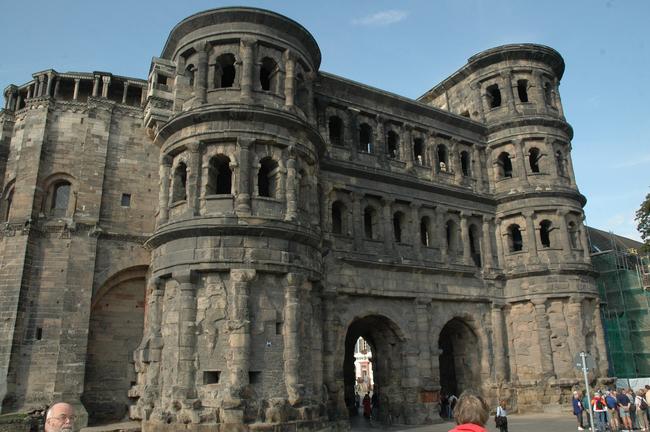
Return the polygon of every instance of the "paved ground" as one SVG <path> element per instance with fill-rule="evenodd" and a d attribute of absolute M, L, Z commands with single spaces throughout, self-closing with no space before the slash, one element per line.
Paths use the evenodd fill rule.
<path fill-rule="evenodd" d="M 569 414 L 553 414 L 508 415 L 509 424 L 508 428 L 509 432 L 564 432 L 577 431 L 577 425 L 574 417 Z M 377 427 L 373 428 L 368 425 L 363 418 L 357 418 L 352 424 L 352 432 L 382 431 L 399 432 L 397 431 L 420 432 L 446 432 L 452 429 L 455 425 L 452 421 L 434 425 L 412 427 L 396 426 L 389 428 Z M 488 429 L 491 432 L 499 432 L 494 426 L 493 418 L 489 418 Z"/>

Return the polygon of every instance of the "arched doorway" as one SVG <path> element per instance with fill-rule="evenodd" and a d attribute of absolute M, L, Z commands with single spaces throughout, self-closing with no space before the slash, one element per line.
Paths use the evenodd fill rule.
<path fill-rule="evenodd" d="M 84 387 L 82 401 L 89 414 L 89 426 L 124 419 L 128 414 L 128 407 L 132 405 L 127 392 L 136 381 L 133 360 L 133 353 L 142 338 L 144 323 L 145 283 L 146 267 L 126 270 L 111 277 L 98 291 L 93 298 L 89 328 Z"/>
<path fill-rule="evenodd" d="M 404 338 L 396 324 L 384 316 L 372 315 L 355 319 L 350 325 L 346 334 L 345 347 L 345 356 L 343 366 L 344 390 L 345 403 L 351 416 L 355 414 L 354 404 L 355 398 L 355 391 L 362 388 L 356 379 L 355 352 L 355 348 L 361 339 L 367 344 L 367 351 L 372 355 L 365 357 L 371 362 L 370 366 L 372 370 L 372 392 L 376 392 L 380 407 L 378 417 L 381 422 L 389 410 L 394 420 L 399 419 L 403 412 L 404 397 L 401 386 L 402 376 L 402 362 Z M 360 394 L 362 400 L 365 394 Z"/>
<path fill-rule="evenodd" d="M 480 341 L 473 329 L 463 320 L 459 318 L 453 318 L 445 324 L 440 333 L 438 347 L 441 351 L 439 359 L 441 393 L 458 395 L 467 389 L 479 389 L 481 385 L 481 358 Z"/>

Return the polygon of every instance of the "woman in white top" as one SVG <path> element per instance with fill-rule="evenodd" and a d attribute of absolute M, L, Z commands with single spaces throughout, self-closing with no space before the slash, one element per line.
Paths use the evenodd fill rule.
<path fill-rule="evenodd" d="M 506 400 L 501 400 L 499 405 L 496 410 L 495 419 L 495 423 L 497 428 L 502 432 L 507 432 L 508 430 L 506 406 Z"/>

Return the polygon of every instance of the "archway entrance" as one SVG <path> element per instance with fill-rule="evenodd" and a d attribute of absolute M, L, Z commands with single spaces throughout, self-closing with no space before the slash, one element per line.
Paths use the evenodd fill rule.
<path fill-rule="evenodd" d="M 457 396 L 463 391 L 470 388 L 477 389 L 481 387 L 480 378 L 481 360 L 480 343 L 476 334 L 466 322 L 459 318 L 454 318 L 445 324 L 440 334 L 438 346 L 441 351 L 439 359 L 441 394 L 453 394 Z"/>
<path fill-rule="evenodd" d="M 131 401 L 128 397 L 128 390 L 136 382 L 133 360 L 133 353 L 142 338 L 144 323 L 145 277 L 144 269 L 134 269 L 119 274 L 110 279 L 97 293 L 93 301 L 90 318 L 84 387 L 82 402 L 89 413 L 89 425 L 101 424 L 126 418 Z"/>
<path fill-rule="evenodd" d="M 390 412 L 394 422 L 398 420 L 403 411 L 404 398 L 401 386 L 402 376 L 402 366 L 403 338 L 397 325 L 384 316 L 372 315 L 354 320 L 350 325 L 347 332 L 345 343 L 345 355 L 343 367 L 345 400 L 350 416 L 354 416 L 358 413 L 355 408 L 355 392 L 368 389 L 357 380 L 357 367 L 361 358 L 368 361 L 368 376 L 367 383 L 371 387 L 368 392 L 370 397 L 376 392 L 375 398 L 379 401 L 379 411 L 376 416 L 380 422 Z M 365 394 L 359 394 L 362 401 Z M 364 372 L 360 370 L 362 379 Z M 358 356 L 365 350 L 365 354 Z M 372 370 L 372 378 L 369 374 Z"/>

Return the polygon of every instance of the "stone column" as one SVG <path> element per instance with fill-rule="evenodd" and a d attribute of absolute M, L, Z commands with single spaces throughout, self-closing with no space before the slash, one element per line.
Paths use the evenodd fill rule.
<path fill-rule="evenodd" d="M 171 181 L 170 174 L 172 163 L 172 158 L 166 155 L 163 155 L 160 160 L 159 173 L 159 209 L 157 225 L 159 226 L 167 222 L 169 218 L 169 206 L 170 184 Z"/>
<path fill-rule="evenodd" d="M 449 258 L 448 253 L 447 237 L 446 228 L 446 219 L 447 209 L 443 207 L 438 206 L 435 210 L 437 222 L 436 224 L 438 228 L 438 240 L 440 248 L 441 256 L 441 261 L 444 263 L 448 263 Z"/>
<path fill-rule="evenodd" d="M 76 101 L 78 98 L 80 82 L 80 79 L 76 78 L 74 80 L 73 101 L 74 100 Z"/>
<path fill-rule="evenodd" d="M 421 387 L 425 390 L 431 391 L 433 386 L 433 380 L 434 372 L 432 368 L 431 349 L 431 342 L 429 338 L 431 332 L 430 325 L 430 315 L 427 309 L 432 300 L 428 298 L 419 297 L 415 299 L 415 315 L 417 335 L 417 345 L 420 351 L 417 357 L 418 364 L 418 368 L 420 372 Z"/>
<path fill-rule="evenodd" d="M 600 310 L 600 299 L 596 298 L 592 300 L 594 301 L 593 317 L 594 329 L 596 337 L 596 344 L 598 352 L 598 356 L 595 360 L 597 361 L 597 367 L 596 376 L 607 376 L 607 374 L 609 367 L 607 355 L 607 349 L 605 343 L 605 338 L 603 325 Z"/>
<path fill-rule="evenodd" d="M 16 111 L 20 109 L 20 106 L 22 102 L 22 97 L 20 93 L 21 92 L 18 92 L 16 98 L 15 109 Z"/>
<path fill-rule="evenodd" d="M 205 104 L 207 101 L 207 87 L 208 65 L 208 51 L 211 47 L 207 43 L 196 48 L 197 52 L 197 69 L 195 83 L 195 90 L 196 100 L 201 104 Z"/>
<path fill-rule="evenodd" d="M 250 147 L 253 140 L 238 138 L 239 156 L 239 169 L 238 182 L 239 180 L 238 191 L 235 201 L 235 207 L 236 213 L 240 216 L 249 216 L 251 213 L 251 179 L 250 166 L 251 162 L 250 157 Z"/>
<path fill-rule="evenodd" d="M 228 301 L 229 319 L 227 324 L 228 332 L 228 338 L 230 353 L 226 357 L 226 363 L 230 376 L 230 387 L 229 406 L 238 407 L 241 402 L 241 390 L 249 384 L 250 354 L 251 344 L 250 320 L 249 301 L 251 281 L 255 278 L 257 272 L 253 269 L 230 269 L 230 291 Z"/>
<path fill-rule="evenodd" d="M 548 113 L 549 109 L 546 104 L 545 99 L 544 88 L 543 83 L 542 72 L 538 70 L 533 70 L 533 79 L 535 83 L 535 86 L 537 90 L 537 106 L 540 113 Z"/>
<path fill-rule="evenodd" d="M 411 125 L 405 125 L 403 131 L 403 139 L 401 147 L 401 157 L 406 163 L 406 168 L 411 169 L 414 164 L 414 159 L 412 129 Z"/>
<path fill-rule="evenodd" d="M 52 84 L 54 76 L 51 72 L 47 74 L 48 79 L 47 81 L 47 85 L 45 91 L 45 96 L 49 98 L 52 94 Z"/>
<path fill-rule="evenodd" d="M 108 93 L 111 80 L 111 76 L 102 76 L 102 89 L 101 91 L 103 99 L 108 97 Z"/>
<path fill-rule="evenodd" d="M 186 146 L 189 151 L 187 181 L 187 198 L 188 210 L 192 216 L 199 214 L 199 200 L 200 178 L 201 165 L 200 156 L 200 143 L 194 142 Z"/>
<path fill-rule="evenodd" d="M 573 355 L 583 351 L 587 351 L 584 327 L 583 307 L 582 304 L 583 297 L 576 295 L 572 295 L 569 299 L 567 306 L 566 318 L 568 334 L 567 341 Z M 575 369 L 575 377 L 582 378 L 583 376 L 581 371 Z"/>
<path fill-rule="evenodd" d="M 12 106 L 14 98 L 14 94 L 13 91 L 11 91 L 5 94 L 6 99 L 5 100 L 5 109 L 10 110 L 12 110 Z"/>
<path fill-rule="evenodd" d="M 528 185 L 528 178 L 526 166 L 526 157 L 523 150 L 524 144 L 523 140 L 519 139 L 514 141 L 513 145 L 515 149 L 515 151 L 517 162 L 517 169 L 519 172 L 519 177 L 524 184 Z"/>
<path fill-rule="evenodd" d="M 481 92 L 480 85 L 476 83 L 471 83 L 470 88 L 472 92 L 473 98 L 473 102 L 476 107 L 476 111 L 478 112 L 479 118 L 475 120 L 477 120 L 481 122 L 485 122 L 485 118 L 481 96 Z"/>
<path fill-rule="evenodd" d="M 288 398 L 289 403 L 293 406 L 298 405 L 303 400 L 305 389 L 301 379 L 300 366 L 300 358 L 304 348 L 300 343 L 302 338 L 300 332 L 300 325 L 302 321 L 302 315 L 300 293 L 305 282 L 305 275 L 298 273 L 288 273 L 286 277 L 287 281 L 287 285 L 285 289 L 285 295 L 283 336 L 284 348 L 283 354 L 284 364 L 284 375 Z"/>
<path fill-rule="evenodd" d="M 512 71 L 510 70 L 501 73 L 501 79 L 506 92 L 508 108 L 511 113 L 518 114 L 518 112 L 516 108 L 514 90 L 513 92 Z"/>
<path fill-rule="evenodd" d="M 395 199 L 387 198 L 382 198 L 381 202 L 383 209 L 384 235 L 384 248 L 387 253 L 391 253 L 394 248 L 393 219 L 392 210 L 392 205 Z"/>
<path fill-rule="evenodd" d="M 354 246 L 356 251 L 363 251 L 363 242 L 364 234 L 363 221 L 361 207 L 361 200 L 362 196 L 358 193 L 354 192 L 351 194 L 352 204 L 353 208 L 352 209 L 353 216 L 351 221 L 354 238 Z"/>
<path fill-rule="evenodd" d="M 458 140 L 452 137 L 449 141 L 450 143 L 448 154 L 448 165 L 447 167 L 448 171 L 454 175 L 454 180 L 458 185 L 461 181 L 462 177 L 462 168 L 460 163 L 460 159 L 458 149 Z"/>
<path fill-rule="evenodd" d="M 497 251 L 498 261 L 497 268 L 505 268 L 505 257 L 504 250 L 507 249 L 507 246 L 504 246 L 504 235 L 502 232 L 502 221 L 499 217 L 495 219 L 496 226 L 495 230 Z"/>
<path fill-rule="evenodd" d="M 420 230 L 420 215 L 419 217 L 420 204 L 412 202 L 410 205 L 411 215 L 411 230 L 410 230 L 412 239 L 411 243 L 412 243 L 415 254 L 418 259 L 422 259 L 422 242 Z"/>
<path fill-rule="evenodd" d="M 126 80 L 124 83 L 122 100 L 122 104 L 126 104 L 127 100 L 127 96 L 129 84 Z"/>
<path fill-rule="evenodd" d="M 559 80 L 555 77 L 553 81 L 553 94 L 555 105 L 558 111 L 558 113 L 561 118 L 565 118 L 564 114 L 561 100 L 559 90 Z"/>
<path fill-rule="evenodd" d="M 358 156 L 358 152 L 360 151 L 359 128 L 358 117 L 359 111 L 353 108 L 348 108 L 349 116 L 349 127 L 351 140 L 350 157 L 351 160 L 356 160 Z"/>
<path fill-rule="evenodd" d="M 537 249 L 536 234 L 535 225 L 534 220 L 536 216 L 533 211 L 528 211 L 523 213 L 526 223 L 527 245 L 528 258 L 529 262 L 536 261 L 538 257 Z"/>
<path fill-rule="evenodd" d="M 572 255 L 572 248 L 571 244 L 570 235 L 568 231 L 568 227 L 566 222 L 566 218 L 568 211 L 564 209 L 559 209 L 555 212 L 560 223 L 559 230 L 560 237 L 560 241 L 562 246 L 564 256 L 570 258 Z"/>
<path fill-rule="evenodd" d="M 53 96 L 56 100 L 59 96 L 60 90 L 60 83 L 61 79 L 57 77 L 56 80 L 54 90 L 54 96 Z"/>
<path fill-rule="evenodd" d="M 471 254 L 469 233 L 468 224 L 468 216 L 466 212 L 462 212 L 460 216 L 460 222 L 461 234 L 463 253 L 463 264 L 468 265 L 472 265 L 472 258 Z"/>
<path fill-rule="evenodd" d="M 482 249 L 481 251 L 483 264 L 485 269 L 489 269 L 494 267 L 493 258 L 492 243 L 491 238 L 492 240 L 492 226 L 491 219 L 483 215 L 482 231 L 482 235 L 483 239 L 481 243 Z"/>
<path fill-rule="evenodd" d="M 582 245 L 583 251 L 583 258 L 585 262 L 589 263 L 591 262 L 590 251 L 590 247 L 588 238 L 587 233 L 587 229 L 584 223 L 585 216 L 583 213 L 582 217 L 582 221 L 579 228 L 580 230 L 580 237 Z"/>
<path fill-rule="evenodd" d="M 317 75 L 314 71 L 310 71 L 307 75 L 307 78 L 305 84 L 307 91 L 308 96 L 306 109 L 307 111 L 307 116 L 311 124 L 315 127 L 317 126 L 317 116 L 314 104 L 314 83 L 317 79 Z"/>
<path fill-rule="evenodd" d="M 296 183 L 297 179 L 296 170 L 296 158 L 294 149 L 292 147 L 289 151 L 289 156 L 287 162 L 287 176 L 286 199 L 286 206 L 285 221 L 294 221 L 297 217 L 297 204 Z"/>
<path fill-rule="evenodd" d="M 388 158 L 387 158 L 386 135 L 386 130 L 385 125 L 386 119 L 378 115 L 376 117 L 376 130 L 375 139 L 373 143 L 373 148 L 374 152 L 377 156 L 378 160 L 382 163 L 387 163 Z"/>
<path fill-rule="evenodd" d="M 569 145 L 565 154 L 566 162 L 566 166 L 567 174 L 569 178 L 571 186 L 575 188 L 577 188 L 576 182 L 575 179 L 575 173 L 573 167 L 571 155 L 571 151 L 572 149 L 571 145 Z"/>
<path fill-rule="evenodd" d="M 295 90 L 295 56 L 290 50 L 286 50 L 283 55 L 283 59 L 285 63 L 285 68 L 286 72 L 285 77 L 285 108 L 290 108 L 294 106 Z"/>
<path fill-rule="evenodd" d="M 252 98 L 253 86 L 254 55 L 253 50 L 256 42 L 252 39 L 244 38 L 240 40 L 240 54 L 242 61 L 241 90 L 242 99 L 249 100 Z"/>
<path fill-rule="evenodd" d="M 44 75 L 39 75 L 37 78 L 37 84 L 35 93 L 34 97 L 39 97 L 43 96 L 44 86 Z"/>
<path fill-rule="evenodd" d="M 179 302 L 178 335 L 179 344 L 178 349 L 178 365 L 176 375 L 177 386 L 182 395 L 177 395 L 190 399 L 195 398 L 195 376 L 196 372 L 195 365 L 196 339 L 196 310 L 197 306 L 196 295 L 196 289 L 194 285 L 195 273 L 192 271 L 182 271 L 184 272 L 174 273 L 173 277 L 179 285 L 179 293 L 180 297 Z"/>
<path fill-rule="evenodd" d="M 99 75 L 95 75 L 94 77 L 92 93 L 92 97 L 98 97 L 99 95 L 99 91 L 100 81 L 101 77 Z"/>
<path fill-rule="evenodd" d="M 505 325 L 505 319 L 503 311 L 503 304 L 492 303 L 491 317 L 492 317 L 493 340 L 494 348 L 494 360 L 495 380 L 497 384 L 505 381 L 508 379 L 507 358 L 506 353 L 508 346 Z"/>
<path fill-rule="evenodd" d="M 555 370 L 553 360 L 553 355 L 550 337 L 550 329 L 547 317 L 546 306 L 546 299 L 542 298 L 533 298 L 531 301 L 535 309 L 535 319 L 537 327 L 537 333 L 541 356 L 540 360 L 541 364 L 541 372 L 543 378 L 555 378 Z"/>
<path fill-rule="evenodd" d="M 32 85 L 30 84 L 27 88 L 27 92 L 26 99 L 28 99 L 32 98 L 33 93 L 32 89 Z"/>

